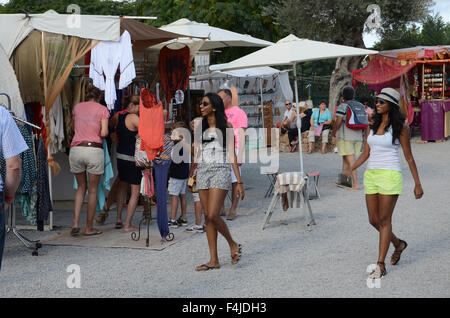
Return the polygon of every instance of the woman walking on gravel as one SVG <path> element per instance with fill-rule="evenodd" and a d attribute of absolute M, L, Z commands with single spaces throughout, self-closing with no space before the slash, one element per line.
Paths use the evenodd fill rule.
<path fill-rule="evenodd" d="M 392 226 L 391 222 L 394 209 L 398 198 L 402 191 L 403 184 L 398 149 L 400 144 L 415 182 L 414 194 L 416 199 L 420 199 L 424 195 L 414 158 L 411 152 L 409 133 L 408 129 L 404 126 L 404 120 L 399 107 L 400 94 L 394 89 L 385 87 L 377 97 L 376 108 L 373 118 L 373 123 L 367 131 L 367 141 L 362 154 L 352 166 L 351 171 L 355 170 L 368 159 L 368 165 L 364 177 L 364 185 L 366 197 L 366 202 L 370 224 L 378 230 L 380 235 L 379 242 L 379 255 L 376 269 L 368 276 L 373 279 L 381 278 L 386 275 L 385 259 L 391 241 L 396 249 L 391 257 L 391 264 L 396 265 L 400 259 L 402 253 L 407 246 L 406 242 L 396 237 L 392 232 Z"/>
<path fill-rule="evenodd" d="M 201 203 L 205 214 L 205 222 L 207 238 L 210 252 L 210 262 L 196 267 L 196 271 L 203 271 L 220 268 L 219 260 L 217 250 L 217 235 L 219 231 L 225 238 L 229 245 L 231 253 L 231 263 L 234 264 L 238 263 L 241 257 L 241 245 L 234 241 L 225 222 L 219 215 L 227 193 L 231 186 L 231 176 L 230 161 L 237 180 L 238 185 L 237 189 L 238 197 L 244 199 L 244 192 L 243 185 L 237 164 L 237 161 L 234 149 L 234 133 L 231 125 L 227 123 L 222 99 L 219 95 L 212 93 L 208 93 L 204 97 L 200 105 L 202 121 L 198 126 L 196 130 L 196 147 L 200 151 L 195 151 L 195 158 L 198 163 L 197 177 L 196 181 Z"/>

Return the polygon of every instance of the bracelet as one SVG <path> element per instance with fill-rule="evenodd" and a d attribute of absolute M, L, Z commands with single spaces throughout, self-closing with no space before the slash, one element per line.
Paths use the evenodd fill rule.
<path fill-rule="evenodd" d="M 242 182 L 238 182 L 238 184 L 244 184 Z"/>

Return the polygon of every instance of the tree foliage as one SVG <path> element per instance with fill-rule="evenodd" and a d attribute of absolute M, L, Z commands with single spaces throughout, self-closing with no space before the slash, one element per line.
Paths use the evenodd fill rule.
<path fill-rule="evenodd" d="M 81 8 L 81 14 L 112 15 L 134 15 L 135 9 L 133 2 L 125 1 L 120 1 L 122 2 L 108 0 L 104 1 L 98 0 L 81 0 L 77 1 L 69 0 L 48 0 L 44 1 L 36 0 L 10 0 L 9 3 L 0 8 L 0 13 L 43 13 L 49 10 L 53 10 L 61 14 L 66 14 L 68 6 L 75 3 Z"/>
<path fill-rule="evenodd" d="M 282 31 L 286 34 L 292 33 L 300 37 L 358 47 L 365 47 L 362 37 L 366 27 L 366 22 L 371 13 L 367 11 L 368 6 L 375 3 L 381 8 L 381 29 L 378 31 L 387 30 L 395 30 L 408 23 L 421 20 L 429 13 L 429 9 L 433 2 L 432 0 L 380 0 L 376 1 L 370 0 L 323 0 L 319 1 L 313 0 L 280 0 L 274 2 L 265 9 L 265 14 L 272 17 L 282 27 Z"/>
<path fill-rule="evenodd" d="M 440 15 L 428 15 L 423 22 L 421 26 L 414 24 L 408 26 L 404 26 L 398 29 L 389 32 L 383 33 L 382 38 L 374 47 L 378 50 L 389 50 L 419 46 L 423 46 L 446 45 L 450 44 L 450 23 L 446 23 Z"/>

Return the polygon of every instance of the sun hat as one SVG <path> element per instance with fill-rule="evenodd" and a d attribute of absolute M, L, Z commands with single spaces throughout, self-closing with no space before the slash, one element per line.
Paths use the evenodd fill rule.
<path fill-rule="evenodd" d="M 380 94 L 379 94 L 375 97 L 386 100 L 398 106 L 399 106 L 399 102 L 401 97 L 400 93 L 396 90 L 392 88 L 383 88 Z"/>

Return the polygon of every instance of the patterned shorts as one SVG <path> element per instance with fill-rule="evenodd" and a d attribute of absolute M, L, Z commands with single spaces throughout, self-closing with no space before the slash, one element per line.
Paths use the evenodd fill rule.
<path fill-rule="evenodd" d="M 197 177 L 196 181 L 198 190 L 204 190 L 214 188 L 228 190 L 231 188 L 231 173 L 230 164 L 199 164 L 197 172 Z"/>

